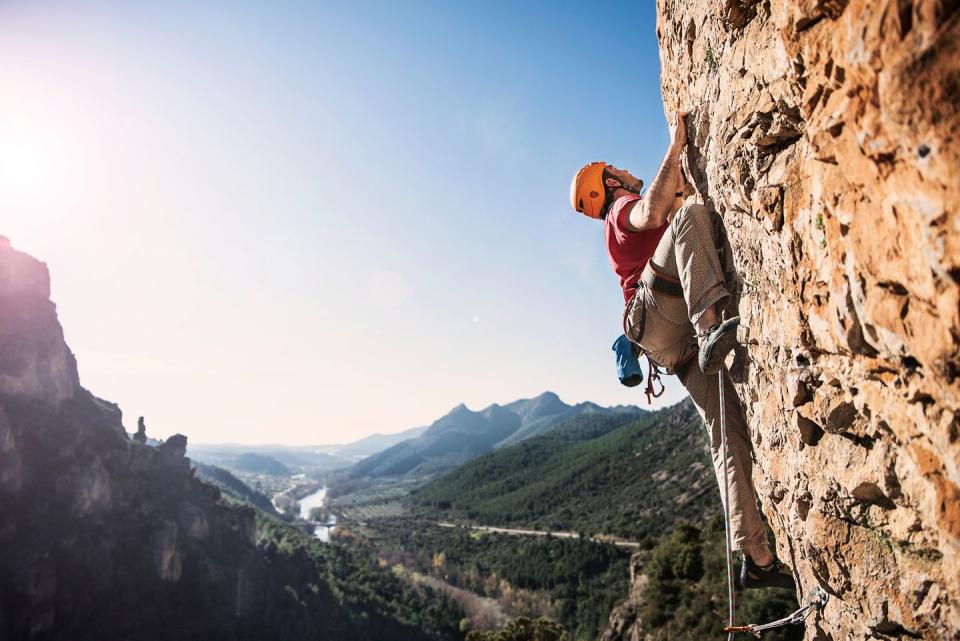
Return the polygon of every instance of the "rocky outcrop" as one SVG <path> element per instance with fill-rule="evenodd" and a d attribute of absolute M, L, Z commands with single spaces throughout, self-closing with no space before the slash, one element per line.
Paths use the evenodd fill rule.
<path fill-rule="evenodd" d="M 641 604 L 644 598 L 644 593 L 647 588 L 648 579 L 643 570 L 640 554 L 636 554 L 631 557 L 629 568 L 629 578 L 630 590 L 627 600 L 615 607 L 610 615 L 607 628 L 603 633 L 600 641 L 643 641 L 646 635 L 642 619 L 639 612 Z"/>
<path fill-rule="evenodd" d="M 157 448 L 128 439 L 117 406 L 95 398 L 79 385 L 75 362 L 65 343 L 49 293 L 49 278 L 45 265 L 11 248 L 5 239 L 0 244 L 0 639 L 99 640 L 337 638 L 330 630 L 345 618 L 325 584 L 314 576 L 311 597 L 325 608 L 288 609 L 289 593 L 273 574 L 296 569 L 289 560 L 270 558 L 257 548 L 255 514 L 250 507 L 229 507 L 220 501 L 220 490 L 195 478 L 185 454 L 187 437 L 176 434 Z"/>
<path fill-rule="evenodd" d="M 54 405 L 73 396 L 79 384 L 75 358 L 65 344 L 62 330 L 57 320 L 55 305 L 50 300 L 50 280 L 46 266 L 29 255 L 13 250 L 8 239 L 0 235 L 0 392 L 7 394 L 34 399 L 48 405 Z"/>
<path fill-rule="evenodd" d="M 658 0 L 662 92 L 667 112 L 687 107 L 690 147 L 684 161 L 702 202 L 712 204 L 725 222 L 740 280 L 735 304 L 743 320 L 741 338 L 745 346 L 732 368 L 749 417 L 756 452 L 760 498 L 777 539 L 779 555 L 793 565 L 805 591 L 818 584 L 833 596 L 822 615 L 807 628 L 807 639 L 960 639 L 960 232 L 960 15 L 957 2 L 806 0 L 799 2 L 740 0 Z"/>

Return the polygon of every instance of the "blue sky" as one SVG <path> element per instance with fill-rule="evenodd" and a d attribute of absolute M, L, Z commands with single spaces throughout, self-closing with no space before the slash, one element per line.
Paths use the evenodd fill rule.
<path fill-rule="evenodd" d="M 623 299 L 605 256 L 600 225 L 571 212 L 567 198 L 572 172 L 596 158 L 629 168 L 649 183 L 667 144 L 667 126 L 660 101 L 655 16 L 652 3 L 295 2 L 12 2 L 0 6 L 0 131 L 10 143 L 0 153 L 0 234 L 50 264 L 55 300 L 87 388 L 122 405 L 130 428 L 141 413 L 159 436 L 181 431 L 198 441 L 325 443 L 426 424 L 462 401 L 473 409 L 553 390 L 568 402 L 646 403 L 641 392 L 618 385 L 610 345 L 618 333 Z M 681 386 L 672 378 L 666 401 L 682 398 Z"/>

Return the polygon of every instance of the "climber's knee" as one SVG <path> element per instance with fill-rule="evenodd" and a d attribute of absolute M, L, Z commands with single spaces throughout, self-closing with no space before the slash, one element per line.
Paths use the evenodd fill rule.
<path fill-rule="evenodd" d="M 690 224 L 695 226 L 710 225 L 710 210 L 702 204 L 690 203 L 680 207 L 674 217 L 676 224 Z"/>

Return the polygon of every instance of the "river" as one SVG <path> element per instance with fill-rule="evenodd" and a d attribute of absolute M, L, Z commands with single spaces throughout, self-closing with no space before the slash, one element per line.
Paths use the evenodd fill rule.
<path fill-rule="evenodd" d="M 314 524 L 314 535 L 322 542 L 329 542 L 330 536 L 333 529 L 337 522 L 336 515 L 327 513 L 324 523 L 313 521 L 310 517 L 310 513 L 314 508 L 323 507 L 326 501 L 327 489 L 329 489 L 325 486 L 315 492 L 299 500 L 301 518 Z"/>

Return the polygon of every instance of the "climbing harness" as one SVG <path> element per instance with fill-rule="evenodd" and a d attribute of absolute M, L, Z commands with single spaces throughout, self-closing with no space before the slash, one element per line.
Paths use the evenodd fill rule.
<path fill-rule="evenodd" d="M 648 363 L 647 384 L 644 390 L 648 400 L 648 405 L 652 404 L 652 400 L 661 396 L 665 391 L 665 386 L 660 375 L 664 372 L 660 367 L 640 345 L 646 324 L 646 305 L 640 304 L 640 319 L 637 325 L 639 332 L 631 339 L 631 328 L 628 324 L 627 319 L 632 305 L 625 306 L 622 322 L 625 337 L 635 347 L 638 360 L 640 355 L 646 355 Z M 635 296 L 642 296 L 642 289 L 648 285 L 639 279 L 635 284 L 637 288 Z M 617 351 L 617 343 L 614 343 L 614 351 Z M 639 370 L 639 359 L 636 364 Z M 642 374 L 639 380 L 642 381 Z M 659 390 L 656 389 L 659 383 Z"/>
<path fill-rule="evenodd" d="M 735 597 L 731 534 L 731 522 L 729 504 L 729 493 L 725 403 L 724 382 L 725 365 L 718 373 L 720 404 L 721 444 L 721 454 L 723 461 L 723 495 L 725 526 L 726 561 L 728 584 L 728 623 L 723 630 L 728 634 L 727 641 L 733 641 L 734 634 L 738 632 L 749 632 L 760 638 L 763 631 L 785 626 L 802 624 L 814 610 L 822 610 L 828 599 L 828 594 L 819 586 L 815 586 L 808 595 L 807 603 L 788 616 L 766 624 L 750 624 L 742 626 L 735 626 Z"/>

